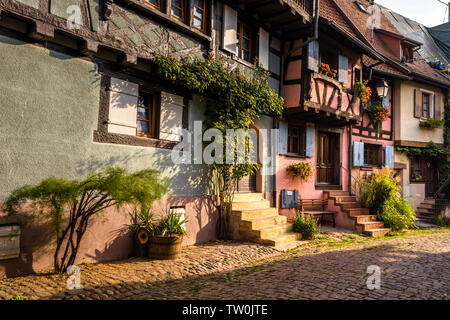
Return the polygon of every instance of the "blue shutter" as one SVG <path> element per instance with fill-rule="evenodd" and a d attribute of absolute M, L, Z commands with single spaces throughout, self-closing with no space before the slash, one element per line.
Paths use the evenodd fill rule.
<path fill-rule="evenodd" d="M 364 143 L 355 141 L 354 143 L 353 150 L 353 166 L 360 166 L 360 167 L 364 165 Z"/>
<path fill-rule="evenodd" d="M 319 42 L 317 41 L 313 41 L 308 44 L 308 51 L 307 68 L 312 71 L 318 73 L 319 69 Z"/>
<path fill-rule="evenodd" d="M 347 57 L 345 56 L 339 55 L 338 64 L 339 62 L 338 78 L 339 82 L 346 84 L 348 84 L 348 76 L 349 62 Z"/>
<path fill-rule="evenodd" d="M 315 143 L 314 145 L 315 139 L 315 128 L 313 127 L 307 126 L 306 129 L 306 157 L 314 157 Z"/>
<path fill-rule="evenodd" d="M 285 122 L 281 121 L 279 122 L 278 141 L 278 154 L 287 154 L 288 134 L 288 124 Z"/>
<path fill-rule="evenodd" d="M 394 168 L 394 147 L 392 146 L 386 146 L 385 149 L 385 166 L 386 166 L 392 169 Z"/>

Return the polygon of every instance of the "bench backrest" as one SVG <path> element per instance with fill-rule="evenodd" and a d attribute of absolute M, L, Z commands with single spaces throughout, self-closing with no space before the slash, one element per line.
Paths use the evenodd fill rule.
<path fill-rule="evenodd" d="M 328 200 L 320 199 L 299 199 L 298 204 L 299 204 L 298 207 L 300 210 L 305 209 L 305 207 L 313 209 L 317 209 L 317 207 L 321 208 L 319 210 L 325 211 L 325 208 L 328 202 Z"/>

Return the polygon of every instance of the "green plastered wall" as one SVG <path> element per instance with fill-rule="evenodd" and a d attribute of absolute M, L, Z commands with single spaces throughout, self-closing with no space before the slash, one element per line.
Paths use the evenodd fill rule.
<path fill-rule="evenodd" d="M 162 176 L 170 179 L 170 191 L 172 195 L 187 196 L 203 195 L 207 193 L 209 184 L 206 167 L 199 165 L 173 165 L 170 156 L 170 150 L 154 148 L 93 143 L 93 131 L 97 129 L 99 107 L 100 77 L 95 64 L 0 35 L 0 122 L 0 201 L 4 200 L 12 190 L 25 184 L 34 184 L 50 176 L 70 178 L 82 177 L 93 171 L 109 165 L 126 167 L 131 170 L 153 168 L 162 171 Z M 200 120 L 203 116 L 203 103 L 200 98 L 194 97 L 189 104 L 189 119 L 191 128 L 194 120 Z"/>

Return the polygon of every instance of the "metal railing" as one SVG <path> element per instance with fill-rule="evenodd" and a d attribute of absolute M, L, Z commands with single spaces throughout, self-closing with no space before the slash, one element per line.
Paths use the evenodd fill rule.
<path fill-rule="evenodd" d="M 313 0 L 285 0 L 285 2 L 289 3 L 293 6 L 296 6 L 300 8 L 310 14 L 314 13 L 313 12 L 313 8 L 314 4 L 313 5 Z"/>
<path fill-rule="evenodd" d="M 439 194 L 442 193 L 443 189 L 444 191 L 445 189 L 450 183 L 450 178 L 448 178 L 441 186 L 436 192 L 433 197 L 435 199 L 437 199 Z"/>

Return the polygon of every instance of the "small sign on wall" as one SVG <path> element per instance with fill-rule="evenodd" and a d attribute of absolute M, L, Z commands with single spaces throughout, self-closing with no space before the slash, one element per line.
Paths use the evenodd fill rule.
<path fill-rule="evenodd" d="M 0 225 L 0 260 L 11 259 L 18 258 L 20 253 L 20 233 L 21 233 L 19 225 Z"/>

